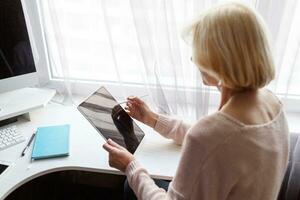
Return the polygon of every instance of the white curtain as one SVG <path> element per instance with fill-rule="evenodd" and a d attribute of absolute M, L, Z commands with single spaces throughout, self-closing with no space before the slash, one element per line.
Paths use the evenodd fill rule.
<path fill-rule="evenodd" d="M 190 60 L 191 50 L 181 39 L 182 28 L 203 10 L 217 3 L 225 1 L 215 0 L 39 0 L 38 4 L 49 58 L 51 76 L 65 81 L 69 98 L 72 93 L 71 81 L 102 81 L 108 83 L 116 83 L 120 85 L 120 93 L 124 98 L 132 93 L 125 90 L 125 85 L 133 85 L 147 93 L 160 112 L 184 116 L 192 119 L 196 119 L 208 113 L 210 102 L 215 101 L 215 90 L 203 85 L 198 71 Z M 283 1 L 279 0 L 245 0 L 244 3 L 257 8 L 265 20 L 271 33 L 275 59 L 277 68 L 277 76 L 270 86 L 273 91 L 287 98 L 294 96 L 300 96 L 300 92 L 298 88 L 300 81 L 296 78 L 300 76 L 299 57 L 300 29 L 298 25 L 300 21 L 300 3 L 296 0 Z"/>

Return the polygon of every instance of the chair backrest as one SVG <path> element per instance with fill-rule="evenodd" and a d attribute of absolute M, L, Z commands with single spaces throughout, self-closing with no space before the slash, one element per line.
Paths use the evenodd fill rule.
<path fill-rule="evenodd" d="M 291 134 L 290 137 L 290 154 L 288 166 L 282 184 L 280 192 L 278 198 L 278 200 L 300 200 L 300 134 Z"/>

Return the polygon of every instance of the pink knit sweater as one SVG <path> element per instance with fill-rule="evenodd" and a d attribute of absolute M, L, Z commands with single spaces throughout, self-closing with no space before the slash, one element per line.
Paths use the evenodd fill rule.
<path fill-rule="evenodd" d="M 246 125 L 239 121 L 224 113 L 219 112 L 203 118 L 194 125 L 190 126 L 182 121 L 163 116 L 160 116 L 154 129 L 165 137 L 172 139 L 179 144 L 183 144 L 182 156 L 175 176 L 170 184 L 167 192 L 157 187 L 144 168 L 135 160 L 130 163 L 126 169 L 126 174 L 130 185 L 139 199 L 186 199 L 209 200 L 221 200 L 225 199 L 236 200 L 246 200 L 250 199 L 257 200 L 275 200 L 278 194 L 288 161 L 288 150 L 289 146 L 288 133 L 288 127 L 284 112 L 281 107 L 281 110 L 275 118 L 268 123 L 260 125 Z"/>

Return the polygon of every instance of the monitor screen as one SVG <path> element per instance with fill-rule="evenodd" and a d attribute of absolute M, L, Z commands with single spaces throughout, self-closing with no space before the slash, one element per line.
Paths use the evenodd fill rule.
<path fill-rule="evenodd" d="M 0 79 L 3 79 L 34 72 L 36 72 L 31 46 L 29 39 L 25 18 L 22 7 L 21 0 L 1 0 L 0 3 Z"/>
<path fill-rule="evenodd" d="M 8 166 L 3 164 L 0 164 L 0 176 L 8 167 Z"/>
<path fill-rule="evenodd" d="M 134 153 L 143 138 L 145 134 L 143 132 L 114 98 L 104 87 L 101 87 L 86 100 L 78 106 L 78 109 L 86 118 L 106 140 L 111 139 L 120 145 L 126 148 L 129 152 Z"/>

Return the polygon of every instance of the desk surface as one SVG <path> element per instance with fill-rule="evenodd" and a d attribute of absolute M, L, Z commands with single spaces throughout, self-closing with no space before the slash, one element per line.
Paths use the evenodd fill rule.
<path fill-rule="evenodd" d="M 101 148 L 105 141 L 99 134 L 77 110 L 74 106 L 64 106 L 54 103 L 50 103 L 44 108 L 31 112 L 31 122 L 21 119 L 16 123 L 19 131 L 28 139 L 24 142 L 14 146 L 0 152 L 0 161 L 10 162 L 12 164 L 10 168 L 0 176 L 0 199 L 3 199 L 21 185 L 39 176 L 53 172 L 67 170 L 76 170 L 116 174 L 122 174 L 121 172 L 108 166 L 108 153 Z M 146 135 L 135 153 L 136 158 L 148 171 L 151 177 L 169 180 L 174 176 L 179 161 L 180 153 L 180 147 L 171 141 L 164 138 L 149 127 L 137 122 L 139 126 L 143 129 Z M 22 151 L 33 132 L 38 126 L 65 124 L 71 124 L 70 137 L 70 156 L 63 158 L 55 158 L 30 162 L 31 148 L 24 157 L 19 157 Z"/>

